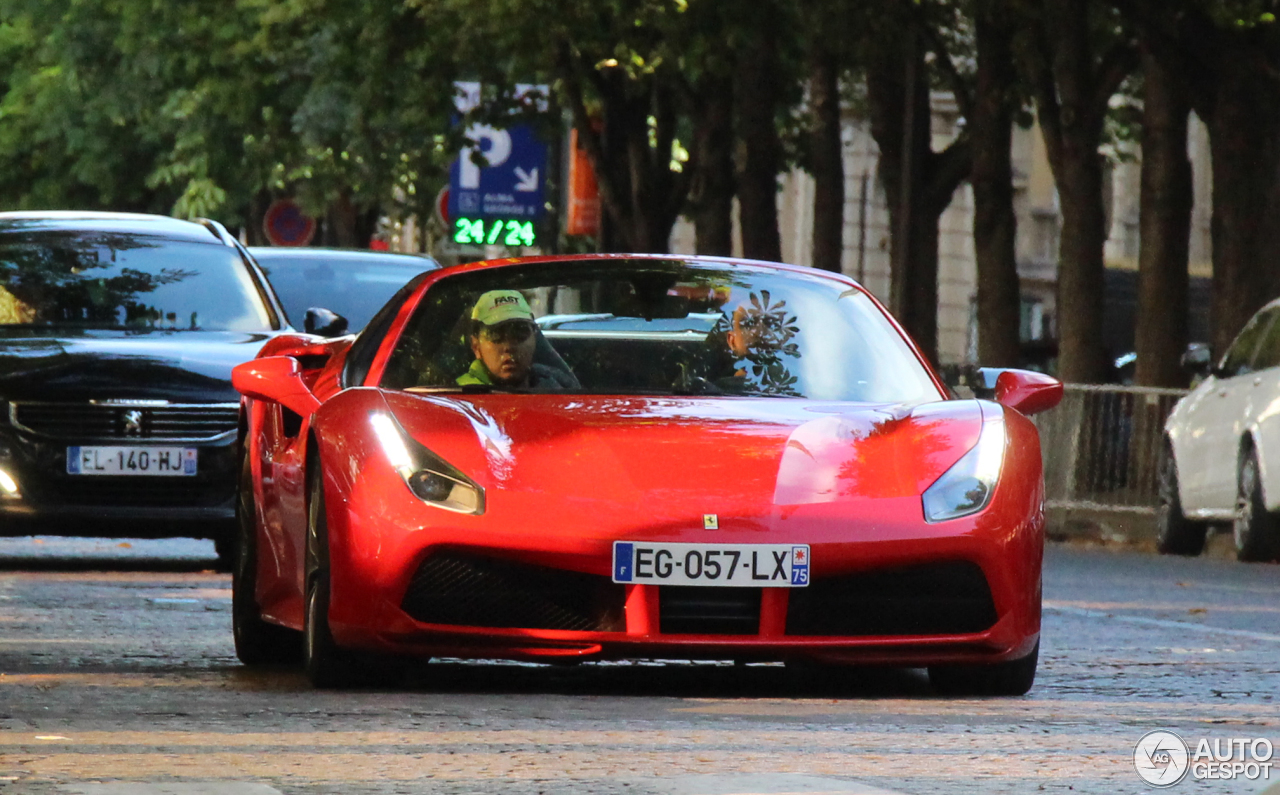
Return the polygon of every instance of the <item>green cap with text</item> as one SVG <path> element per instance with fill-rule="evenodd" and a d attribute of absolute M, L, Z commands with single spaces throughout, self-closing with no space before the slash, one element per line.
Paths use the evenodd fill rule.
<path fill-rule="evenodd" d="M 471 313 L 471 318 L 486 325 L 491 326 L 510 320 L 533 320 L 533 313 L 526 300 L 520 292 L 513 290 L 494 290 L 485 293 L 478 299 Z"/>

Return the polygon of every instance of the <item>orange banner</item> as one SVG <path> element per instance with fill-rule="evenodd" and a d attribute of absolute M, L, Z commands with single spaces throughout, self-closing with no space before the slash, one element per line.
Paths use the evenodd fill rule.
<path fill-rule="evenodd" d="M 570 154 L 568 174 L 568 194 L 565 233 L 569 235 L 595 235 L 599 233 L 600 217 L 600 200 L 596 176 L 590 160 L 585 150 L 579 146 L 578 132 L 576 128 L 570 130 Z"/>

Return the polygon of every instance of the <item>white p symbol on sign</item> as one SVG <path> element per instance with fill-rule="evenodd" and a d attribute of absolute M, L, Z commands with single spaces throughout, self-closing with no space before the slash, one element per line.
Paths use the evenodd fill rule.
<path fill-rule="evenodd" d="M 480 148 L 481 155 L 490 167 L 501 165 L 509 158 L 512 148 L 511 136 L 507 131 L 496 129 L 487 125 L 472 125 L 466 132 L 467 138 L 476 142 L 476 146 Z M 461 150 L 460 159 L 459 187 L 463 189 L 478 189 L 480 184 L 480 165 L 473 161 L 474 146 L 466 146 Z M 486 139 L 490 143 L 486 152 L 482 145 Z"/>

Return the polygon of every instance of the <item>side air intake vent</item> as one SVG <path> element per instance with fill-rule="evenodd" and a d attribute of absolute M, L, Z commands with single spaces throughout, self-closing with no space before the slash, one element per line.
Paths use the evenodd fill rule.
<path fill-rule="evenodd" d="M 451 552 L 441 552 L 427 559 L 420 567 L 410 584 L 402 603 L 402 609 L 416 621 L 437 624 L 486 627 L 594 631 L 624 631 L 625 586 L 613 583 L 606 577 Z"/>
<path fill-rule="evenodd" d="M 979 566 L 970 562 L 950 562 L 893 570 L 881 570 L 813 581 L 808 587 L 791 589 L 787 620 L 787 634 L 805 636 L 871 636 L 964 634 L 984 631 L 995 623 L 997 616 L 986 579 Z"/>

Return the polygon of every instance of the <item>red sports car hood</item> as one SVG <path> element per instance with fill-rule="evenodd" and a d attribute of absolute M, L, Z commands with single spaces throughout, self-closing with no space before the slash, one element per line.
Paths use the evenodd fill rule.
<path fill-rule="evenodd" d="M 772 513 L 777 507 L 852 500 L 900 497 L 920 494 L 977 442 L 983 416 L 977 401 L 943 401 L 911 407 L 839 403 L 823 404 L 791 399 L 716 399 L 495 394 L 470 397 L 386 393 L 387 403 L 406 432 L 469 475 L 492 495 L 521 493 L 546 499 L 545 506 L 593 503 L 658 506 L 704 504 L 743 515 Z"/>

